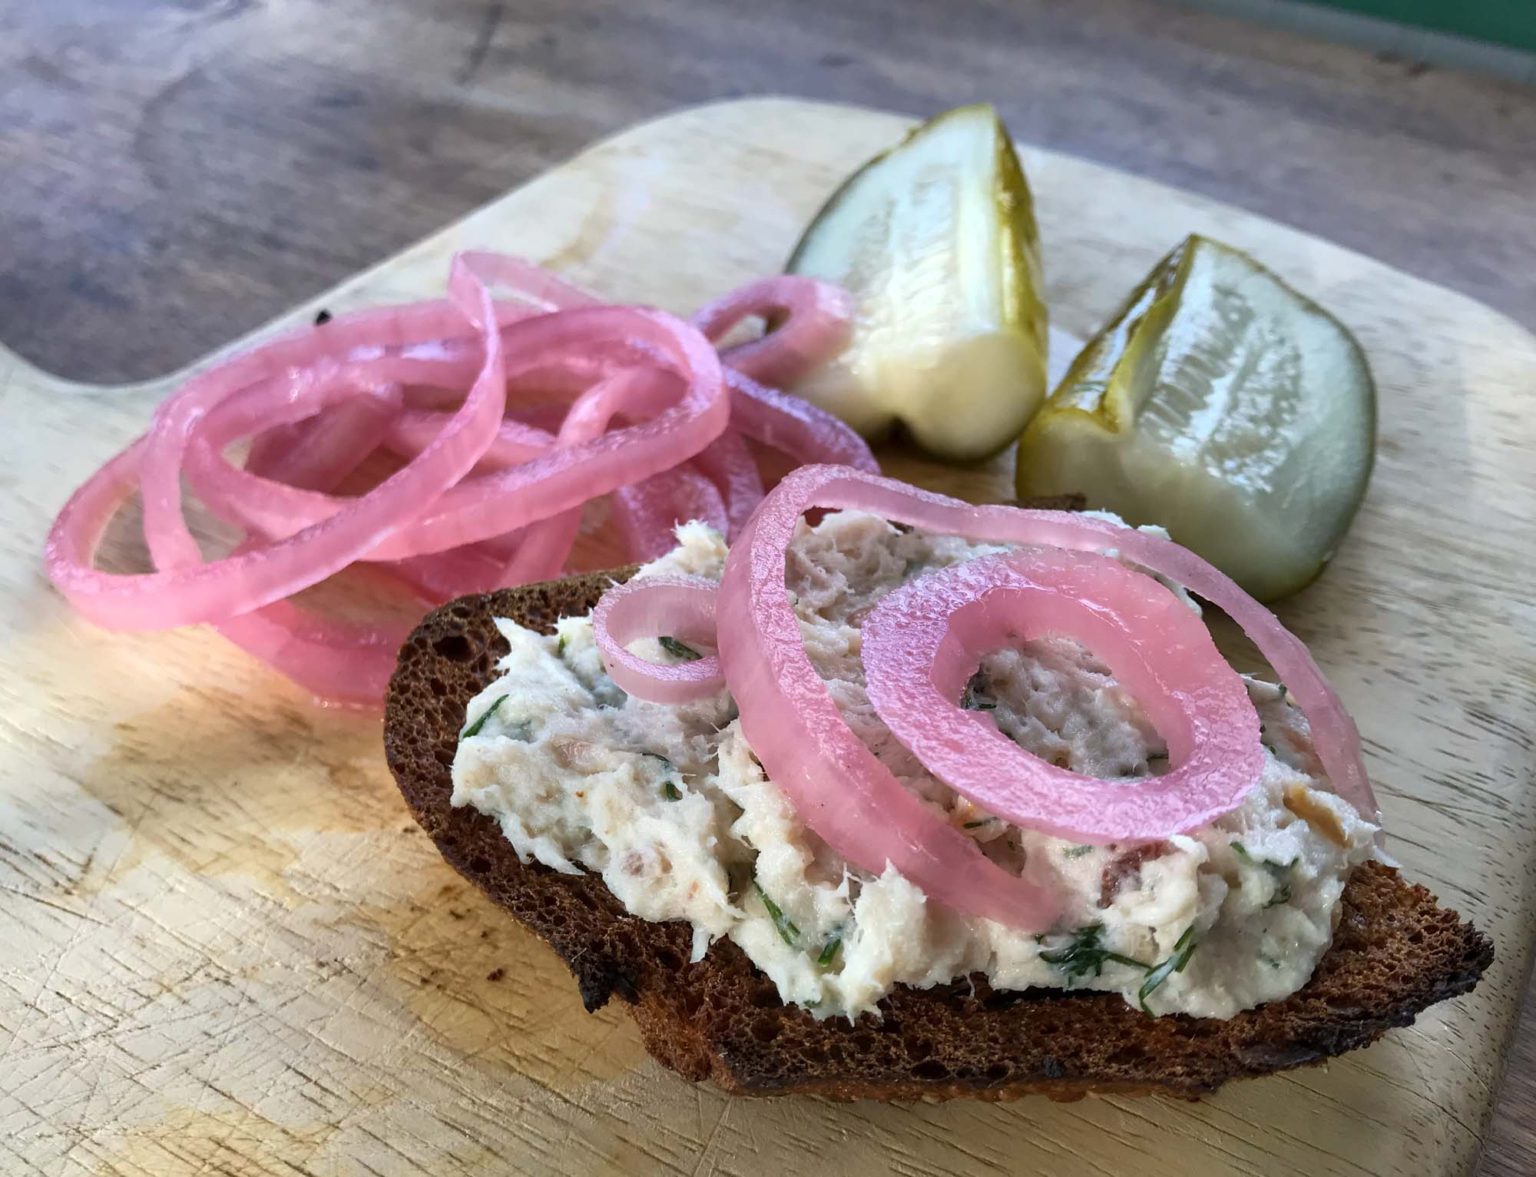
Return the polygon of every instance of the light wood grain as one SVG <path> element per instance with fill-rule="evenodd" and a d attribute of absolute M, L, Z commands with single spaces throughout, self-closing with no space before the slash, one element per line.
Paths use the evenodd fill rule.
<path fill-rule="evenodd" d="M 1084 333 L 1169 244 L 1194 229 L 1249 248 L 1352 325 L 1374 362 L 1384 398 L 1377 479 L 1345 551 L 1320 582 L 1284 609 L 1357 712 L 1398 854 L 1411 872 L 1493 934 L 1500 958 L 1478 991 L 1333 1067 L 1235 1087 L 1200 1105 L 1104 1098 L 1073 1105 L 846 1107 L 810 1100 L 738 1102 L 657 1071 L 618 1010 L 588 1018 L 559 965 L 453 877 L 411 827 L 380 763 L 377 721 L 320 710 L 205 632 L 110 637 L 73 618 L 42 580 L 37 556 L 48 520 L 69 488 L 142 425 L 163 383 L 109 396 L 62 386 L 20 363 L 0 369 L 0 402 L 17 426 L 0 445 L 7 490 L 0 544 L 0 874 L 0 1036 L 9 1079 L 0 1091 L 0 1157 L 19 1171 L 248 1172 L 520 1169 L 772 1173 L 833 1152 L 865 1171 L 969 1173 L 1027 1164 L 1040 1173 L 1121 1172 L 1415 1174 L 1464 1173 L 1473 1161 L 1529 956 L 1533 899 L 1530 770 L 1536 670 L 1528 587 L 1536 565 L 1536 430 L 1521 405 L 1536 342 L 1496 313 L 1341 249 L 1222 206 L 1060 155 L 1025 150 L 1045 235 L 1052 302 L 1062 327 Z M 453 248 L 492 245 L 540 256 L 611 295 L 682 309 L 779 261 L 802 221 L 850 164 L 893 139 L 903 120 L 851 109 L 762 100 L 691 111 L 620 136 L 325 297 L 333 309 L 435 291 Z M 1003 463 L 974 475 L 904 464 L 903 471 L 980 498 L 1007 493 Z"/>

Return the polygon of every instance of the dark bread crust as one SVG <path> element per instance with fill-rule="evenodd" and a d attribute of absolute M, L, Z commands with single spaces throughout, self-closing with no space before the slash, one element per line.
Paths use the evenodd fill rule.
<path fill-rule="evenodd" d="M 595 1010 L 616 994 L 628 1004 L 651 1055 L 691 1080 L 712 1079 L 728 1091 L 747 1094 L 815 1093 L 842 1099 L 1009 1099 L 1033 1092 L 1070 1100 L 1092 1091 L 1200 1096 L 1231 1080 L 1311 1064 L 1368 1044 L 1390 1028 L 1409 1024 L 1427 1005 L 1471 990 L 1494 956 L 1489 939 L 1390 868 L 1367 863 L 1347 883 L 1335 942 L 1304 989 L 1286 999 L 1222 1020 L 1146 1016 L 1112 993 L 993 990 L 982 977 L 925 990 L 900 987 L 881 1003 L 883 1019 L 818 1021 L 802 1009 L 782 1005 L 773 986 L 729 940 L 716 942 L 700 963 L 688 963 L 692 929 L 680 922 L 652 923 L 627 914 L 596 874 L 570 876 L 519 862 L 496 822 L 472 809 L 451 807 L 451 766 L 468 701 L 489 683 L 506 645 L 492 623 L 499 616 L 548 633 L 559 616 L 585 614 L 609 585 L 633 572 L 626 568 L 462 599 L 430 613 L 403 647 L 388 696 L 385 732 L 387 760 L 410 809 L 450 864 L 551 946 L 571 968 L 587 1009 Z"/>

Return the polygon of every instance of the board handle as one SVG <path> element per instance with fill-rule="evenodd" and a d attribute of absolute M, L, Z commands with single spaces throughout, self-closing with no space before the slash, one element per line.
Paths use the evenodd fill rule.
<path fill-rule="evenodd" d="M 0 393 L 25 379 L 28 384 L 40 381 L 50 381 L 51 378 L 4 345 L 0 343 Z"/>
<path fill-rule="evenodd" d="M 118 384 L 98 384 L 73 380 L 50 373 L 32 363 L 0 342 L 0 401 L 17 391 L 31 391 L 47 395 L 88 396 L 120 396 L 144 393 L 160 394 L 183 377 L 179 374 L 143 381 Z"/>

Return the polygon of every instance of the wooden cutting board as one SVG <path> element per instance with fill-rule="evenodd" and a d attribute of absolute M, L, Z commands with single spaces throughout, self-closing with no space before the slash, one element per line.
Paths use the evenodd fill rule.
<path fill-rule="evenodd" d="M 0 352 L 0 524 L 0 1169 L 142 1173 L 782 1172 L 824 1163 L 845 1172 L 969 1174 L 1008 1168 L 1044 1174 L 1435 1174 L 1467 1171 L 1487 1117 L 1530 957 L 1533 899 L 1532 731 L 1536 731 L 1536 428 L 1528 401 L 1536 341 L 1498 313 L 1347 251 L 1243 212 L 1066 156 L 1025 149 L 1045 240 L 1052 311 L 1060 326 L 1087 334 L 1161 253 L 1192 230 L 1248 249 L 1344 318 L 1365 344 L 1382 386 L 1380 456 L 1369 499 L 1342 553 L 1320 582 L 1282 609 L 1356 711 L 1397 854 L 1410 872 L 1494 935 L 1499 959 L 1474 995 L 1434 1009 L 1414 1027 L 1331 1066 L 1234 1086 L 1200 1104 L 1107 1097 L 1071 1104 L 839 1105 L 807 1098 L 747 1102 L 683 1082 L 649 1062 L 619 1006 L 586 1016 L 562 965 L 447 869 L 409 820 L 382 762 L 378 719 L 325 710 L 206 631 L 114 637 L 74 617 L 40 574 L 45 527 L 70 490 L 135 433 L 176 378 L 111 391 L 66 384 Z M 439 292 L 453 250 L 489 246 L 534 256 L 611 297 L 681 310 L 780 263 L 807 217 L 849 168 L 899 136 L 907 121 L 886 114 L 786 100 L 751 100 L 687 111 L 620 135 L 285 318 Z M 1007 462 L 977 473 L 901 464 L 898 473 L 974 497 L 1007 496 Z"/>

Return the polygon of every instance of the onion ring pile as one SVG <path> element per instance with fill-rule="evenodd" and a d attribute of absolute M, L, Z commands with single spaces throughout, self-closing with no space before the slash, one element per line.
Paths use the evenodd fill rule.
<path fill-rule="evenodd" d="M 783 789 L 802 820 L 846 861 L 873 874 L 893 866 L 937 903 L 1029 931 L 1045 931 L 1059 915 L 1060 896 L 1047 877 L 1009 874 L 985 856 L 974 841 L 903 786 L 850 729 L 807 655 L 786 587 L 786 553 L 802 515 L 815 508 L 860 510 L 931 532 L 1020 546 L 1008 553 L 924 574 L 884 598 L 866 618 L 861 636 L 869 698 L 886 725 L 936 776 L 989 811 L 1021 826 L 1086 843 L 1145 842 L 1196 829 L 1235 809 L 1263 771 L 1257 715 L 1236 672 L 1221 658 L 1203 625 L 1153 574 L 1165 576 L 1223 609 L 1253 639 L 1308 718 L 1321 762 L 1335 790 L 1369 820 L 1379 819 L 1353 722 L 1300 640 L 1216 568 L 1169 540 L 1075 513 L 972 505 L 850 468 L 823 465 L 794 470 L 770 492 L 730 549 L 720 585 L 641 579 L 609 594 L 594 615 L 597 642 L 616 681 L 640 698 L 677 703 L 726 686 L 737 704 L 743 735 L 769 777 Z M 1078 638 L 1113 668 L 1169 744 L 1169 774 L 1129 785 L 1096 780 L 1049 766 L 1006 740 L 983 714 L 960 711 L 954 701 L 982 655 L 1015 639 L 1048 634 Z M 719 674 L 699 663 L 667 667 L 613 651 L 638 638 L 698 625 L 713 605 Z"/>
<path fill-rule="evenodd" d="M 148 431 L 89 479 L 61 510 L 48 537 L 44 564 L 53 582 L 83 616 L 111 630 L 141 630 L 207 623 L 326 702 L 378 707 L 409 624 L 357 626 L 301 608 L 287 599 L 356 563 L 376 565 L 419 604 L 560 575 L 567 565 L 585 502 L 607 494 L 630 560 L 648 559 L 671 547 L 674 524 L 699 517 L 733 536 L 743 528 L 764 491 L 748 441 L 783 451 L 792 459 L 877 469 L 865 443 L 836 418 L 758 382 L 791 380 L 832 356 L 845 342 L 852 307 L 845 292 L 807 278 L 779 277 L 748 285 L 700 311 L 692 323 L 643 308 L 609 306 L 528 262 L 492 253 L 462 253 L 453 260 L 447 299 L 360 311 L 260 345 L 197 374 L 159 406 Z M 143 499 L 144 535 L 155 571 L 125 575 L 98 569 L 95 555 L 109 523 L 136 491 Z M 245 537 L 226 557 L 206 560 L 184 516 L 183 479 L 212 514 L 240 528 Z M 717 353 L 713 343 L 747 317 L 770 315 L 779 326 L 760 339 Z M 396 455 L 396 470 L 354 493 L 339 490 L 381 451 Z M 243 467 L 226 452 L 249 440 Z"/>

